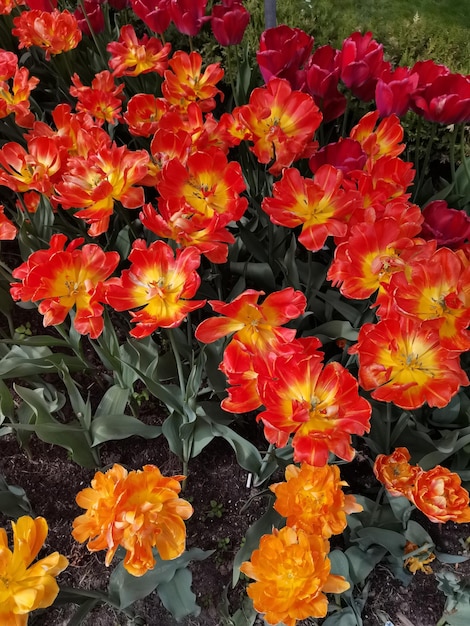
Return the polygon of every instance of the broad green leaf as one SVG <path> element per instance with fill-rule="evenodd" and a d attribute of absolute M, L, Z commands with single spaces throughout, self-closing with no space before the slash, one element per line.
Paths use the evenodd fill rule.
<path fill-rule="evenodd" d="M 357 537 L 351 541 L 358 544 L 363 550 L 367 550 L 373 544 L 385 547 L 392 555 L 400 557 L 403 555 L 405 544 L 406 543 L 405 538 L 402 534 L 388 529 L 371 527 L 361 529 L 357 533 Z"/>
<path fill-rule="evenodd" d="M 351 326 L 350 322 L 337 320 L 333 320 L 320 325 L 314 329 L 315 336 L 324 335 L 330 339 L 344 338 L 350 341 L 356 341 L 358 336 L 358 331 Z"/>
<path fill-rule="evenodd" d="M 131 365 L 147 388 L 149 392 L 166 405 L 169 409 L 181 414 L 184 414 L 184 407 L 183 400 L 181 396 L 181 390 L 175 385 L 163 385 L 157 381 L 145 375 L 136 368 Z"/>
<path fill-rule="evenodd" d="M 27 346 L 13 345 L 7 355 L 2 358 L 0 362 L 0 378 L 28 378 L 35 375 L 50 372 L 56 372 L 63 361 L 69 370 L 79 371 L 83 369 L 83 363 L 76 357 L 60 353 L 53 354 L 49 348 L 45 346 Z"/>
<path fill-rule="evenodd" d="M 148 425 L 133 417 L 125 414 L 112 414 L 108 415 L 102 415 L 93 419 L 91 424 L 92 448 L 104 442 L 125 439 L 132 436 L 139 436 L 148 439 L 154 439 L 161 435 L 162 430 L 161 426 L 153 425 Z"/>
<path fill-rule="evenodd" d="M 156 562 L 155 567 L 142 576 L 138 577 L 133 576 L 124 569 L 122 561 L 117 565 L 110 577 L 110 581 L 108 587 L 108 592 L 111 599 L 122 609 L 147 596 L 151 593 L 160 585 L 169 582 L 175 575 L 178 570 L 183 569 L 192 561 L 201 561 L 209 557 L 214 551 L 204 551 L 198 548 L 194 548 L 186 551 L 176 559 L 163 561 L 154 549 L 154 554 Z"/>
<path fill-rule="evenodd" d="M 179 459 L 183 459 L 183 443 L 180 432 L 180 429 L 183 423 L 183 418 L 181 414 L 177 412 L 172 412 L 163 423 L 162 432 L 166 439 L 171 450 Z"/>
<path fill-rule="evenodd" d="M 95 413 L 95 418 L 103 416 L 122 414 L 124 413 L 129 397 L 129 389 L 122 388 L 118 385 L 113 385 L 107 390 L 97 406 Z"/>
<path fill-rule="evenodd" d="M 235 587 L 238 582 L 240 575 L 240 567 L 243 562 L 250 560 L 252 552 L 259 547 L 259 543 L 262 536 L 266 534 L 271 534 L 273 527 L 280 528 L 285 525 L 285 519 L 276 512 L 270 505 L 267 511 L 255 522 L 251 525 L 246 534 L 245 541 L 236 554 L 233 563 L 232 587 Z"/>
<path fill-rule="evenodd" d="M 387 553 L 387 549 L 381 546 L 374 545 L 365 550 L 363 550 L 357 546 L 351 546 L 346 550 L 345 554 L 349 562 L 349 567 L 350 579 L 353 584 L 357 584 L 365 581 L 367 577 L 379 562 L 384 558 Z"/>
<path fill-rule="evenodd" d="M 33 429 L 37 436 L 45 442 L 58 445 L 67 449 L 70 453 L 73 460 L 84 467 L 95 468 L 99 462 L 91 447 L 90 437 L 76 421 L 66 424 L 59 422 L 52 417 L 49 405 L 45 398 L 43 389 L 30 389 L 14 384 L 14 389 L 18 395 L 32 410 L 34 424 L 23 425 L 17 424 L 11 426 L 15 428 Z"/>
<path fill-rule="evenodd" d="M 17 518 L 23 515 L 33 515 L 32 507 L 23 488 L 12 485 L 8 485 L 3 476 L 0 474 L 0 511 L 5 515 L 16 519 Z"/>
<path fill-rule="evenodd" d="M 0 378 L 0 423 L 2 423 L 5 418 L 13 419 L 14 413 L 14 404 L 12 396 L 6 384 Z"/>
<path fill-rule="evenodd" d="M 180 569 L 176 572 L 174 577 L 168 582 L 160 584 L 157 589 L 160 599 L 165 607 L 173 616 L 178 622 L 185 617 L 191 615 L 198 616 L 201 610 L 196 601 L 196 597 L 193 591 L 191 590 L 192 576 L 191 572 L 187 568 Z"/>
<path fill-rule="evenodd" d="M 266 291 L 268 293 L 272 292 L 276 290 L 276 281 L 271 266 L 266 262 L 261 262 L 255 263 L 249 262 L 245 263 L 239 262 L 233 262 L 229 264 L 231 272 L 236 275 L 241 275 L 245 277 L 254 284 L 256 288 Z"/>
<path fill-rule="evenodd" d="M 451 441 L 447 440 L 441 444 L 438 442 L 434 442 L 438 450 L 425 455 L 424 457 L 420 459 L 419 464 L 425 471 L 438 465 L 461 449 L 470 444 L 470 434 L 464 436 L 457 440 L 455 436 L 456 434 L 458 436 L 461 430 L 453 431 Z"/>
<path fill-rule="evenodd" d="M 335 612 L 331 615 L 323 622 L 323 626 L 362 626 L 363 622 L 360 616 L 356 615 L 351 607 L 347 607 Z"/>
<path fill-rule="evenodd" d="M 212 424 L 212 431 L 215 436 L 223 437 L 231 446 L 235 452 L 239 465 L 253 474 L 258 474 L 262 464 L 262 458 L 257 448 L 250 442 L 227 426 L 220 424 Z"/>
<path fill-rule="evenodd" d="M 68 370 L 65 365 L 58 371 L 66 387 L 69 399 L 76 416 L 78 417 L 81 424 L 87 429 L 89 429 L 91 422 L 91 405 L 88 399 L 85 402 L 75 382 L 70 375 Z"/>
<path fill-rule="evenodd" d="M 89 615 L 94 608 L 100 603 L 100 600 L 96 598 L 91 598 L 80 604 L 80 605 L 73 615 L 67 622 L 67 626 L 79 626 L 84 623 L 85 618 Z"/>

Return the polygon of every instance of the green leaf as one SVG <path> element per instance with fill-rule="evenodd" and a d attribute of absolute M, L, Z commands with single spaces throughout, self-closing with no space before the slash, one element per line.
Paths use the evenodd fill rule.
<path fill-rule="evenodd" d="M 81 604 L 77 610 L 73 615 L 67 622 L 67 626 L 80 626 L 95 607 L 99 604 L 100 600 L 96 598 L 90 598 Z"/>
<path fill-rule="evenodd" d="M 84 467 L 94 468 L 98 465 L 98 460 L 91 448 L 91 441 L 88 433 L 84 431 L 76 421 L 66 424 L 59 422 L 52 417 L 50 410 L 50 405 L 44 397 L 44 389 L 31 389 L 14 385 L 15 391 L 31 410 L 34 424 L 12 424 L 12 427 L 19 429 L 32 429 L 40 439 L 48 443 L 59 445 L 70 451 L 73 460 Z"/>
<path fill-rule="evenodd" d="M 352 546 L 347 549 L 345 554 L 349 562 L 350 581 L 354 584 L 363 583 L 375 567 L 384 557 L 387 553 L 387 549 L 381 546 L 375 545 L 369 547 L 367 550 L 363 550 L 357 546 Z"/>
<path fill-rule="evenodd" d="M 2 423 L 5 418 L 13 419 L 14 413 L 14 404 L 12 396 L 6 384 L 0 378 L 0 423 Z"/>
<path fill-rule="evenodd" d="M 129 396 L 129 389 L 122 388 L 118 385 L 114 385 L 109 388 L 101 399 L 95 412 L 95 418 L 98 417 L 112 415 L 123 414 L 127 404 Z"/>
<path fill-rule="evenodd" d="M 386 548 L 393 556 L 401 557 L 403 554 L 406 541 L 404 536 L 400 533 L 387 529 L 371 527 L 360 529 L 357 533 L 357 538 L 353 539 L 352 541 L 358 544 L 363 550 L 367 550 L 370 546 L 375 544 Z"/>
<path fill-rule="evenodd" d="M 262 289 L 268 293 L 272 292 L 276 290 L 276 281 L 271 266 L 266 262 L 260 262 L 256 263 L 248 262 L 244 263 L 240 262 L 230 262 L 230 268 L 231 272 L 236 275 L 242 275 L 251 281 L 258 289 Z"/>
<path fill-rule="evenodd" d="M 142 576 L 138 577 L 133 576 L 124 569 L 122 562 L 117 565 L 110 577 L 110 581 L 108 587 L 108 593 L 111 599 L 122 609 L 129 606 L 138 600 L 142 599 L 152 593 L 159 585 L 170 582 L 178 570 L 183 569 L 192 561 L 202 561 L 211 555 L 214 551 L 204 551 L 198 548 L 193 548 L 175 559 L 165 561 L 161 559 L 155 551 L 154 552 L 156 563 L 154 568 Z"/>
<path fill-rule="evenodd" d="M 213 435 L 222 437 L 228 442 L 235 452 L 239 465 L 253 474 L 258 474 L 261 468 L 262 462 L 261 456 L 257 448 L 250 442 L 234 431 L 230 427 L 220 424 L 212 424 L 212 431 Z"/>
<path fill-rule="evenodd" d="M 21 516 L 26 515 L 33 515 L 33 510 L 24 490 L 18 486 L 8 485 L 3 475 L 0 475 L 0 511 L 5 515 L 16 519 Z"/>
<path fill-rule="evenodd" d="M 131 365 L 147 388 L 149 392 L 166 405 L 169 409 L 181 414 L 185 414 L 183 400 L 181 396 L 181 390 L 175 385 L 163 385 L 144 374 L 135 367 Z"/>
<path fill-rule="evenodd" d="M 358 335 L 358 331 L 354 329 L 348 321 L 333 320 L 320 325 L 314 329 L 315 336 L 324 335 L 330 339 L 334 340 L 335 339 L 342 338 L 356 342 Z"/>
<path fill-rule="evenodd" d="M 351 607 L 345 607 L 339 611 L 336 611 L 323 622 L 323 626 L 362 626 L 363 623 L 361 618 L 355 614 Z"/>
<path fill-rule="evenodd" d="M 148 425 L 133 417 L 125 414 L 112 414 L 108 415 L 102 415 L 93 419 L 91 425 L 92 447 L 96 446 L 107 441 L 114 441 L 124 439 L 133 436 L 139 436 L 148 439 L 154 439 L 161 435 L 163 429 L 159 426 L 153 425 Z"/>
<path fill-rule="evenodd" d="M 160 584 L 157 590 L 160 598 L 163 604 L 171 613 L 178 622 L 185 617 L 191 615 L 198 616 L 201 610 L 196 601 L 196 597 L 191 589 L 192 575 L 188 569 L 179 569 L 174 576 L 169 582 Z"/>
<path fill-rule="evenodd" d="M 280 528 L 285 524 L 285 519 L 270 506 L 264 515 L 251 525 L 246 534 L 245 541 L 236 554 L 233 563 L 233 567 L 232 586 L 235 587 L 240 577 L 240 567 L 243 562 L 250 560 L 252 552 L 258 548 L 261 537 L 266 534 L 271 534 L 273 527 Z"/>

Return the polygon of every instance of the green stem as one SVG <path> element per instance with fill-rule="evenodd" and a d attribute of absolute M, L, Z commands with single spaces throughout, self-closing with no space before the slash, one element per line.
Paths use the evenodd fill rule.
<path fill-rule="evenodd" d="M 184 374 L 182 361 L 172 329 L 167 329 L 167 335 L 171 345 L 177 368 L 180 389 L 183 403 L 187 401 L 186 394 L 186 383 Z M 184 438 L 182 442 L 182 473 L 187 478 L 188 470 L 188 463 L 191 456 L 192 444 L 193 446 L 192 438 Z M 182 490 L 184 490 L 186 483 L 186 478 L 182 482 Z M 184 421 L 186 417 L 183 413 L 182 417 Z"/>
<path fill-rule="evenodd" d="M 454 185 L 455 181 L 456 170 L 455 165 L 455 148 L 458 130 L 458 126 L 455 124 L 453 130 L 451 134 L 449 152 L 449 161 L 451 172 L 451 181 Z"/>
<path fill-rule="evenodd" d="M 392 406 L 389 401 L 386 405 L 386 427 L 385 446 L 386 454 L 390 454 L 391 438 L 391 433 L 392 411 Z"/>
<path fill-rule="evenodd" d="M 232 94 L 235 106 L 239 106 L 239 101 L 237 92 L 235 86 L 234 77 L 234 73 L 232 61 L 232 50 L 233 46 L 228 46 L 227 49 L 227 54 L 226 54 L 228 66 L 229 80 L 231 86 Z"/>
<path fill-rule="evenodd" d="M 465 152 L 465 123 L 462 123 L 461 128 L 461 134 L 460 151 L 461 161 L 467 176 L 467 179 L 470 183 L 470 166 L 469 164 L 470 158 L 467 158 Z"/>
<path fill-rule="evenodd" d="M 433 144 L 436 132 L 436 124 L 432 124 L 429 138 L 427 146 L 424 160 L 421 172 L 416 184 L 413 194 L 413 202 L 417 203 L 419 193 L 421 189 L 428 167 Z"/>
<path fill-rule="evenodd" d="M 84 16 L 86 22 L 90 31 L 90 34 L 94 43 L 98 53 L 106 68 L 108 68 L 108 62 L 104 55 L 102 50 L 99 44 L 92 26 L 85 8 L 84 1 L 82 0 L 78 0 L 78 4 Z"/>

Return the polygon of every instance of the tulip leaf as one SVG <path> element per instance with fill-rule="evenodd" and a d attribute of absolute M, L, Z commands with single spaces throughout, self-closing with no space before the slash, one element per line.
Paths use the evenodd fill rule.
<path fill-rule="evenodd" d="M 32 507 L 23 488 L 12 485 L 8 485 L 3 476 L 0 473 L 0 511 L 5 515 L 16 519 L 17 518 L 23 515 L 33 515 Z"/>
<path fill-rule="evenodd" d="M 347 549 L 345 554 L 349 562 L 349 575 L 348 579 L 354 584 L 364 581 L 378 563 L 384 558 L 387 553 L 387 548 L 376 545 L 372 545 L 368 549 L 363 550 L 357 546 L 352 546 Z M 336 569 L 333 573 L 340 573 Z M 332 554 L 336 552 L 335 550 Z"/>
<path fill-rule="evenodd" d="M 184 569 L 192 561 L 202 561 L 211 555 L 214 551 L 204 551 L 198 548 L 192 548 L 173 560 L 162 560 L 154 549 L 154 554 L 156 562 L 155 567 L 140 577 L 133 576 L 125 570 L 122 562 L 119 563 L 111 574 L 108 589 L 109 597 L 122 609 L 147 596 L 162 584 L 169 583 L 173 578 L 178 570 Z"/>
<path fill-rule="evenodd" d="M 58 421 L 51 416 L 51 408 L 44 396 L 44 389 L 31 389 L 14 385 L 15 391 L 31 411 L 31 418 L 35 422 L 31 424 L 11 424 L 14 428 L 27 430 L 32 429 L 40 439 L 48 443 L 59 445 L 69 451 L 73 460 L 84 467 L 95 468 L 99 460 L 91 448 L 90 436 L 76 421 L 65 424 Z"/>
<path fill-rule="evenodd" d="M 357 537 L 351 540 L 351 541 L 356 543 L 364 550 L 375 544 L 384 547 L 394 556 L 401 557 L 403 554 L 406 541 L 402 534 L 394 531 L 382 528 L 371 527 L 360 529 L 357 533 Z"/>
<path fill-rule="evenodd" d="M 116 414 L 123 414 L 127 404 L 129 396 L 129 389 L 122 388 L 118 385 L 113 385 L 105 392 L 98 405 L 95 412 L 95 418 L 98 417 Z"/>
<path fill-rule="evenodd" d="M 139 436 L 146 439 L 153 439 L 159 437 L 163 431 L 160 426 L 145 424 L 138 419 L 125 414 L 110 414 L 108 415 L 101 415 L 93 420 L 91 425 L 92 448 L 104 442 L 125 439 L 132 436 Z"/>
<path fill-rule="evenodd" d="M 235 452 L 239 465 L 253 474 L 258 474 L 262 464 L 262 459 L 260 453 L 256 447 L 250 442 L 234 431 L 229 427 L 222 424 L 212 424 L 212 431 L 214 435 L 222 437 L 228 442 Z"/>
<path fill-rule="evenodd" d="M 323 626 L 362 626 L 362 620 L 358 621 L 358 618 L 351 607 L 345 607 L 339 611 L 337 611 L 330 616 L 323 622 Z"/>
<path fill-rule="evenodd" d="M 201 610 L 199 606 L 196 602 L 196 597 L 194 593 L 191 589 L 192 575 L 189 569 L 185 568 L 177 571 L 175 575 L 169 582 L 159 585 L 157 590 L 160 598 L 163 604 L 171 613 L 178 622 L 185 617 L 191 615 L 198 616 Z"/>

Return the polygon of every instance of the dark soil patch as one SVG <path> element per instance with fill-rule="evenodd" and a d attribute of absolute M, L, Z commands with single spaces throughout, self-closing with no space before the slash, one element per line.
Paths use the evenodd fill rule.
<path fill-rule="evenodd" d="M 249 525 L 261 516 L 266 506 L 266 499 L 258 496 L 245 506 L 256 490 L 247 488 L 247 472 L 238 465 L 230 447 L 223 440 L 215 440 L 192 462 L 184 496 L 190 499 L 194 508 L 194 515 L 187 523 L 188 547 L 198 547 L 215 552 L 206 560 L 192 565 L 193 588 L 202 611 L 198 617 L 189 617 L 182 623 L 186 626 L 221 626 L 222 622 L 218 609 L 225 587 L 230 589 L 232 560 Z M 89 484 L 95 471 L 81 468 L 69 460 L 65 451 L 32 438 L 30 458 L 22 451 L 13 437 L 3 437 L 1 443 L 0 472 L 5 475 L 8 483 L 23 486 L 30 500 L 35 514 L 45 516 L 49 525 L 49 534 L 43 554 L 57 550 L 69 558 L 70 565 L 59 577 L 60 586 L 105 590 L 110 571 L 103 565 L 103 553 L 89 553 L 86 547 L 74 541 L 70 533 L 73 520 L 81 511 L 74 501 L 76 493 Z M 368 599 L 363 612 L 364 626 L 384 626 L 386 615 L 395 626 L 434 626 L 442 615 L 445 598 L 437 589 L 435 576 L 417 573 L 408 587 L 404 587 L 383 565 L 379 565 L 369 579 Z M 165 475 L 182 473 L 179 461 L 169 450 L 163 437 L 149 442 L 138 437 L 102 446 L 103 467 L 119 462 L 129 469 L 137 469 L 148 463 L 157 464 Z M 454 553 L 463 553 L 460 541 L 470 534 L 468 525 L 447 524 L 441 528 L 432 524 L 433 538 L 439 550 Z M 177 623 L 161 604 L 157 595 L 153 594 L 137 604 L 137 610 L 147 626 L 171 626 Z M 75 609 L 72 605 L 33 612 L 30 621 L 31 626 L 66 626 Z M 127 618 L 109 607 L 99 606 L 87 617 L 86 626 L 114 626 L 127 624 Z M 443 565 L 434 560 L 433 571 L 453 571 L 462 576 L 470 576 L 470 566 L 467 562 L 457 566 Z M 228 594 L 234 611 L 239 604 L 244 592 L 242 584 Z M 359 473 L 365 473 L 366 464 L 360 461 L 354 465 Z M 219 504 L 220 517 L 213 514 L 212 500 Z M 305 626 L 315 624 L 315 620 L 305 620 Z M 260 619 L 255 623 L 260 625 L 264 622 Z"/>

